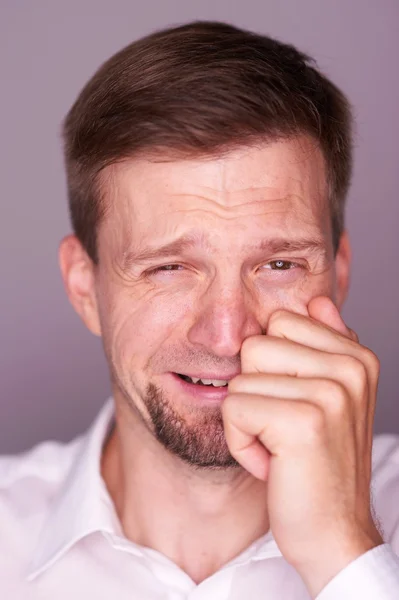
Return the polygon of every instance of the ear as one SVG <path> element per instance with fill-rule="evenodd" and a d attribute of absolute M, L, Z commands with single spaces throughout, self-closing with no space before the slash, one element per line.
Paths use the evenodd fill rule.
<path fill-rule="evenodd" d="M 95 290 L 95 275 L 93 262 L 87 254 L 77 237 L 73 235 L 69 235 L 62 240 L 59 247 L 59 263 L 65 288 L 69 299 L 74 308 L 90 331 L 95 335 L 101 336 L 101 328 Z"/>
<path fill-rule="evenodd" d="M 341 236 L 335 260 L 335 302 L 338 309 L 341 309 L 348 293 L 350 278 L 351 256 L 351 249 L 348 235 L 346 231 L 344 231 Z"/>

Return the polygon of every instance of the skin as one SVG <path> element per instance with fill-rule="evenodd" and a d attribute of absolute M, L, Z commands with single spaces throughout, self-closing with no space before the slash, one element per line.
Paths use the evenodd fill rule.
<path fill-rule="evenodd" d="M 325 167 L 321 152 L 311 140 L 305 137 L 254 147 L 243 147 L 219 156 L 186 160 L 131 159 L 102 173 L 108 208 L 98 231 L 99 264 L 95 267 L 74 235 L 66 237 L 60 245 L 60 265 L 68 297 L 90 331 L 101 337 L 110 369 L 117 424 L 103 451 L 102 472 L 127 538 L 163 553 L 199 584 L 270 529 L 286 559 L 298 570 L 313 598 L 346 564 L 383 541 L 371 517 L 370 484 L 372 432 L 379 362 L 372 352 L 359 344 L 356 334 L 346 326 L 339 314 L 349 286 L 350 248 L 347 234 L 343 233 L 336 256 L 333 252 Z M 228 386 L 228 394 L 221 407 L 190 403 L 169 373 L 211 372 L 237 373 Z M 156 249 L 189 234 L 195 239 L 191 247 L 175 249 L 174 254 L 148 257 L 148 249 Z M 294 251 L 269 245 L 276 237 L 285 241 L 312 240 L 313 246 Z"/>

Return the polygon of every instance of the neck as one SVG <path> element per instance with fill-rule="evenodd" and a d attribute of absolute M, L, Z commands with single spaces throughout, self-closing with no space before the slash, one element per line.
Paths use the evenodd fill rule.
<path fill-rule="evenodd" d="M 162 553 L 187 573 L 196 584 L 210 576 L 269 530 L 266 501 L 266 483 L 254 478 L 243 469 L 215 470 L 199 469 L 185 463 L 165 450 L 140 420 L 120 418 L 117 413 L 115 428 L 104 449 L 102 460 L 102 474 L 114 503 L 126 537 L 136 543 Z"/>

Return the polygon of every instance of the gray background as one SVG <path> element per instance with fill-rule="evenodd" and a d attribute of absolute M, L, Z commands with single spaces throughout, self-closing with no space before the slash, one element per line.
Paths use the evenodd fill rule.
<path fill-rule="evenodd" d="M 0 235 L 0 452 L 21 451 L 46 438 L 67 440 L 86 428 L 109 393 L 108 375 L 99 340 L 86 331 L 66 299 L 58 269 L 57 252 L 59 241 L 69 230 L 59 132 L 62 119 L 81 87 L 102 61 L 129 42 L 157 28 L 198 18 L 224 20 L 287 40 L 313 55 L 323 70 L 345 90 L 355 107 L 358 125 L 355 174 L 348 205 L 348 226 L 354 249 L 354 268 L 351 292 L 343 314 L 349 326 L 357 331 L 362 343 L 372 348 L 383 362 L 375 431 L 399 432 L 398 335 L 397 314 L 399 307 L 398 229 L 399 221 L 397 146 L 399 135 L 399 88 L 398 75 L 399 43 L 399 4 L 397 0 L 89 0 L 0 0 L 0 164 L 1 174 Z"/>

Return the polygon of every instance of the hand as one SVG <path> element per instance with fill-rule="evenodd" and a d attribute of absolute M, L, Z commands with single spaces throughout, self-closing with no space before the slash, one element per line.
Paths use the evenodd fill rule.
<path fill-rule="evenodd" d="M 379 369 L 379 361 L 371 351 L 359 344 L 356 334 L 347 328 L 331 300 L 325 297 L 312 299 L 308 307 L 309 317 L 281 310 L 271 316 L 265 336 L 254 336 L 244 340 L 241 353 L 242 373 L 229 382 L 229 393 L 222 406 L 226 439 L 231 453 L 242 466 L 254 476 L 267 482 L 267 497 L 270 528 L 282 553 L 300 574 L 313 597 L 341 570 L 356 558 L 384 541 L 373 522 L 370 495 L 372 435 Z"/>

